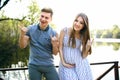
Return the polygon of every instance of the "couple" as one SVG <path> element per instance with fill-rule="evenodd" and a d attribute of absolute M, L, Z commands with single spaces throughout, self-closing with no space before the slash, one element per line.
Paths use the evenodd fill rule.
<path fill-rule="evenodd" d="M 78 14 L 73 22 L 73 23 L 72 27 L 62 29 L 59 36 L 58 35 L 54 30 L 50 27 L 49 22 L 52 21 L 53 12 L 51 8 L 42 8 L 41 11 L 39 20 L 39 24 L 31 25 L 26 28 L 27 27 L 20 27 L 21 32 L 19 40 L 19 44 L 21 48 L 25 48 L 28 44 L 29 42 L 30 46 L 30 50 L 29 63 L 28 67 L 30 80 L 41 80 L 43 74 L 46 79 L 47 80 L 93 80 L 89 63 L 86 57 L 90 54 L 91 54 L 91 48 L 92 42 L 90 39 L 89 26 L 88 22 L 88 18 L 84 13 L 80 13 Z M 58 52 L 60 56 L 60 63 L 58 73 L 57 72 L 55 67 L 53 63 L 53 55 L 57 55 Z"/>

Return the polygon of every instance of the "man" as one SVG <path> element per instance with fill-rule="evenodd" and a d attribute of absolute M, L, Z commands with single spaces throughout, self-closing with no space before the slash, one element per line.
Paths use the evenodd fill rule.
<path fill-rule="evenodd" d="M 53 12 L 51 8 L 43 8 L 41 11 L 40 15 L 39 24 L 37 24 L 31 25 L 26 28 L 27 27 L 20 27 L 21 31 L 20 40 L 19 39 L 19 44 L 21 48 L 25 48 L 29 42 L 30 44 L 30 50 L 29 63 L 28 68 L 29 72 L 30 80 L 42 80 L 42 76 L 43 74 L 46 79 L 47 80 L 59 80 L 57 72 L 55 67 L 53 63 L 53 55 L 51 54 L 57 55 L 58 51 L 58 47 L 59 43 L 58 38 L 58 34 L 51 28 L 49 24 L 52 20 Z"/>

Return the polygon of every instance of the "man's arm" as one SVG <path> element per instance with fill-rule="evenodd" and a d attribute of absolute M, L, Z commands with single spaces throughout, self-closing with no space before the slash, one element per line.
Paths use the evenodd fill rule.
<path fill-rule="evenodd" d="M 57 54 L 59 51 L 59 44 L 58 37 L 58 33 L 56 36 L 52 37 L 51 37 L 52 49 L 54 55 L 58 55 Z"/>
<path fill-rule="evenodd" d="M 26 27 L 20 27 L 21 32 L 20 35 L 19 40 L 19 44 L 20 48 L 25 48 L 27 46 L 29 39 L 29 38 L 26 34 L 27 30 L 28 31 Z"/>

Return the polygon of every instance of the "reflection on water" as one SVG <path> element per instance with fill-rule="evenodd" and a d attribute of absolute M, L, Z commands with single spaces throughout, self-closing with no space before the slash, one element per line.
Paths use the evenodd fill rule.
<path fill-rule="evenodd" d="M 90 62 L 99 62 L 112 61 L 120 61 L 120 50 L 116 51 L 114 51 L 112 46 L 102 46 L 98 47 L 93 47 L 92 50 L 92 56 L 91 54 L 88 58 Z"/>

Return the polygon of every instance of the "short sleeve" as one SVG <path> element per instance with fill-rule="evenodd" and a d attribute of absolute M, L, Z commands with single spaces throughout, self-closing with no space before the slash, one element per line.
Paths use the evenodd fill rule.
<path fill-rule="evenodd" d="M 66 33 L 64 34 L 68 34 L 68 28 L 66 27 L 64 29 L 63 27 L 63 31 Z"/>
<path fill-rule="evenodd" d="M 28 30 L 26 34 L 28 36 L 30 36 L 30 31 L 32 26 L 31 25 L 27 27 Z"/>

